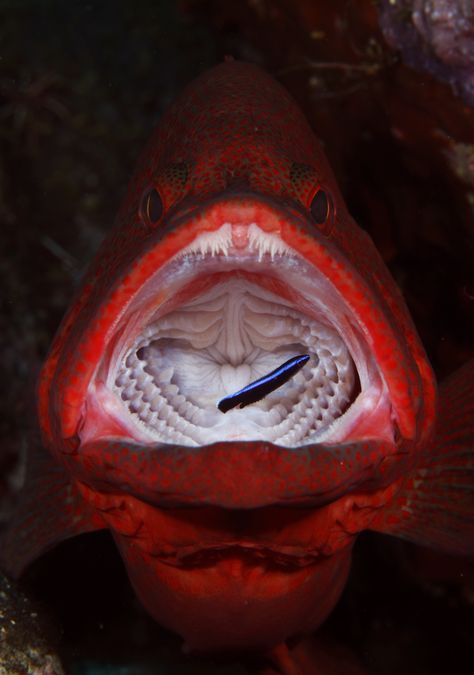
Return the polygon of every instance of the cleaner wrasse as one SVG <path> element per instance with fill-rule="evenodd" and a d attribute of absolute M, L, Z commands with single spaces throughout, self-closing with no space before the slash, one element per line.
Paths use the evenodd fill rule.
<path fill-rule="evenodd" d="M 39 380 L 39 417 L 44 447 L 31 452 L 22 500 L 1 545 L 2 564 L 9 573 L 18 577 L 30 562 L 59 541 L 82 532 L 110 528 L 137 594 L 154 619 L 181 635 L 191 649 L 277 649 L 289 637 L 314 631 L 334 607 L 347 579 L 353 543 L 361 530 L 372 529 L 459 554 L 473 553 L 473 432 L 474 368 L 471 362 L 437 390 L 433 373 L 401 295 L 369 236 L 351 219 L 323 151 L 297 106 L 277 82 L 253 65 L 228 61 L 199 76 L 165 115 L 141 158 L 113 231 L 104 242 L 56 336 Z M 309 355 L 299 372 L 253 404 L 221 413 L 215 403 L 263 377 L 297 354 Z"/>
<path fill-rule="evenodd" d="M 280 366 L 257 380 L 247 385 L 242 389 L 225 397 L 218 402 L 217 406 L 220 411 L 224 413 L 237 406 L 241 408 L 245 407 L 260 400 L 292 378 L 311 358 L 307 355 L 299 355 L 286 361 Z"/>

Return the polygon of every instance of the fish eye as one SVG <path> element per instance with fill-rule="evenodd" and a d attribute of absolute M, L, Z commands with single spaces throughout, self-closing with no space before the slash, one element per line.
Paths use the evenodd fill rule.
<path fill-rule="evenodd" d="M 145 192 L 142 198 L 140 208 L 140 216 L 147 226 L 155 226 L 161 218 L 163 211 L 163 203 L 160 194 L 156 188 L 151 188 Z"/>
<path fill-rule="evenodd" d="M 329 219 L 331 215 L 331 211 L 332 203 L 329 196 L 325 190 L 319 189 L 313 198 L 310 207 L 312 216 L 316 224 L 321 225 L 325 224 Z"/>

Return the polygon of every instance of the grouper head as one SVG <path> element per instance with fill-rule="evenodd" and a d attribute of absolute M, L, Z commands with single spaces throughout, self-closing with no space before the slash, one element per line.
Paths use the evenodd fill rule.
<path fill-rule="evenodd" d="M 435 410 L 435 390 L 432 373 L 400 293 L 368 235 L 351 219 L 326 158 L 309 125 L 284 89 L 256 66 L 228 61 L 197 78 L 165 115 L 142 156 L 112 233 L 106 238 L 56 338 L 42 372 L 39 389 L 40 422 L 45 445 L 66 472 L 84 507 L 94 513 L 95 523 L 111 528 L 139 598 L 158 621 L 181 634 L 192 648 L 204 649 L 272 646 L 294 634 L 315 629 L 333 607 L 347 577 L 353 538 L 395 497 L 405 475 L 432 434 Z M 300 372 L 257 402 L 222 413 L 216 403 L 299 354 L 310 356 Z"/>

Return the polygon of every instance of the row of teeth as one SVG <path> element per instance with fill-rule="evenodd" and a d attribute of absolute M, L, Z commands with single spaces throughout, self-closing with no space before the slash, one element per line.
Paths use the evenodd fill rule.
<path fill-rule="evenodd" d="M 294 446 L 306 440 L 320 430 L 327 427 L 342 414 L 350 401 L 354 388 L 354 366 L 341 339 L 334 340 L 334 332 L 322 330 L 321 324 L 306 320 L 288 308 L 282 308 L 293 334 L 302 348 L 302 353 L 309 353 L 311 359 L 293 379 L 286 396 L 277 390 L 258 403 L 243 410 L 235 409 L 224 416 L 214 407 L 201 407 L 198 401 L 191 401 L 173 380 L 176 370 L 162 361 L 159 348 L 160 340 L 164 337 L 158 325 L 150 326 L 130 350 L 115 379 L 115 388 L 130 412 L 156 440 L 191 445 L 202 445 L 225 437 L 225 429 L 229 422 L 245 425 L 251 421 L 264 432 L 265 438 L 280 445 Z M 216 392 L 216 405 L 221 393 Z M 252 326 L 246 328 L 252 335 Z"/>
<path fill-rule="evenodd" d="M 191 254 L 206 256 L 215 256 L 221 254 L 227 256 L 233 245 L 232 225 L 229 223 L 225 223 L 218 230 L 211 232 L 204 232 L 197 237 L 190 245 L 182 249 L 177 257 L 180 257 Z M 278 236 L 274 234 L 264 232 L 261 228 L 254 223 L 247 227 L 248 239 L 246 253 L 252 252 L 257 254 L 258 262 L 262 261 L 263 258 L 267 253 L 273 261 L 276 255 L 282 255 L 286 254 L 290 255 L 294 253 L 290 247 Z"/>

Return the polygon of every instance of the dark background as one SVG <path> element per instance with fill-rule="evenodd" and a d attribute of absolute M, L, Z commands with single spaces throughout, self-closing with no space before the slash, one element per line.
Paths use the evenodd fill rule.
<path fill-rule="evenodd" d="M 0 0 L 0 364 L 3 392 L 0 414 L 0 519 L 5 522 L 23 471 L 23 457 L 35 426 L 34 386 L 36 375 L 54 333 L 85 268 L 111 224 L 136 159 L 161 113 L 188 81 L 227 55 L 258 63 L 280 80 L 298 101 L 325 147 L 353 216 L 370 233 L 404 293 L 435 370 L 442 379 L 473 355 L 474 113 L 448 84 L 439 83 L 436 66 L 421 73 L 403 65 L 399 52 L 385 42 L 379 27 L 378 2 L 337 0 L 135 1 Z M 466 561 L 446 558 L 387 538 L 364 535 L 356 548 L 354 570 L 341 602 L 323 630 L 323 639 L 354 651 L 372 673 L 380 675 L 427 675 L 472 673 L 474 574 Z M 64 544 L 33 567 L 25 581 L 28 592 L 41 601 L 59 627 L 58 652 L 73 675 L 144 675 L 152 672 L 242 674 L 255 672 L 256 664 L 237 658 L 214 666 L 181 656 L 179 639 L 158 629 L 136 603 L 108 534 L 99 533 Z M 410 17 L 399 12 L 396 24 L 408 28 Z"/>

